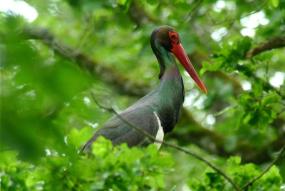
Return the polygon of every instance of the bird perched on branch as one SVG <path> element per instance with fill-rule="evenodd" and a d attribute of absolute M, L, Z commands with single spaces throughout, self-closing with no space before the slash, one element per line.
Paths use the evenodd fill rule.
<path fill-rule="evenodd" d="M 180 41 L 179 35 L 172 27 L 166 26 L 161 26 L 152 32 L 150 41 L 152 50 L 158 61 L 160 68 L 159 78 L 161 83 L 154 89 L 118 115 L 116 115 L 109 119 L 102 128 L 98 130 L 84 146 L 82 150 L 88 150 L 96 139 L 100 136 L 102 136 L 112 141 L 114 145 L 125 143 L 129 146 L 146 145 L 155 141 L 148 139 L 144 134 L 132 126 L 134 126 L 141 129 L 154 137 L 158 140 L 162 141 L 165 133 L 172 131 L 178 121 L 179 115 L 184 99 L 184 87 L 182 77 L 176 64 L 174 56 L 175 56 L 200 89 L 205 93 L 207 93 L 207 89 L 199 77 L 189 59 Z M 160 147 L 160 143 L 155 142 L 159 148 Z"/>

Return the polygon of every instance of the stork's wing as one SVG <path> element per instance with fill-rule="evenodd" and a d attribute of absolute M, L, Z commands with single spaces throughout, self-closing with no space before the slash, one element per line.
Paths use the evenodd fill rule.
<path fill-rule="evenodd" d="M 148 107 L 141 107 L 134 109 L 125 111 L 119 114 L 121 117 L 114 116 L 100 129 L 96 132 L 93 136 L 84 146 L 82 150 L 84 151 L 89 149 L 94 141 L 100 136 L 102 136 L 112 141 L 113 144 L 115 145 L 123 143 L 127 143 L 129 147 L 130 146 L 142 145 L 150 143 L 147 137 L 133 127 L 134 126 L 143 130 L 147 132 L 155 137 L 158 130 L 159 125 L 152 109 Z M 133 125 L 131 126 L 125 122 L 126 121 Z"/>

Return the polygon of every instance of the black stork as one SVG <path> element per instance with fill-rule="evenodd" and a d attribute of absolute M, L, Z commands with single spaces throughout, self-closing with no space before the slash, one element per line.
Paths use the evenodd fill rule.
<path fill-rule="evenodd" d="M 158 60 L 160 67 L 160 75 L 159 73 L 160 84 L 153 90 L 125 110 L 120 113 L 120 117 L 114 116 L 108 120 L 106 124 L 94 134 L 92 138 L 83 146 L 83 151 L 89 149 L 92 144 L 99 136 L 103 136 L 111 141 L 115 145 L 127 142 L 128 146 L 145 145 L 150 144 L 149 140 L 145 135 L 128 125 L 131 124 L 142 129 L 158 139 L 159 140 L 163 140 L 164 134 L 170 132 L 174 127 L 178 120 L 179 115 L 184 99 L 184 88 L 183 81 L 178 68 L 176 64 L 174 56 L 176 57 L 198 86 L 204 93 L 207 93 L 207 89 L 203 83 L 199 78 L 186 53 L 180 42 L 179 34 L 172 28 L 168 26 L 161 26 L 152 32 L 150 41 L 152 49 Z M 161 144 L 155 143 L 159 148 Z M 130 124 L 125 124 L 127 120 Z"/>

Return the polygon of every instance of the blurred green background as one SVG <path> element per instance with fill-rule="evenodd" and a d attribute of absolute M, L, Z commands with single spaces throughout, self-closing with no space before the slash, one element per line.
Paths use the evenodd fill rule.
<path fill-rule="evenodd" d="M 277 157 L 279 151 L 285 144 L 285 35 L 285 0 L 167 0 L 163 1 L 149 0 L 29 0 L 23 1 L 5 0 L 0 3 L 0 74 L 1 78 L 0 109 L 1 130 L 0 135 L 0 190 L 190 190 L 233 190 L 230 184 L 219 174 L 198 160 L 170 148 L 164 147 L 158 152 L 151 146 L 147 148 L 128 148 L 124 145 L 114 149 L 107 140 L 100 140 L 95 145 L 91 156 L 79 155 L 78 150 L 84 143 L 112 114 L 99 108 L 92 99 L 91 91 L 103 105 L 114 107 L 117 111 L 121 111 L 151 90 L 159 82 L 158 77 L 159 69 L 157 61 L 151 50 L 149 42 L 151 31 L 161 25 L 170 25 L 179 32 L 182 43 L 195 67 L 209 90 L 207 95 L 200 92 L 186 73 L 182 70 L 186 95 L 182 114 L 178 124 L 172 133 L 166 136 L 165 140 L 192 150 L 222 169 L 241 187 L 254 177 L 258 176 L 267 165 Z M 268 172 L 250 186 L 248 190 L 285 190 L 285 159 L 284 154 Z"/>

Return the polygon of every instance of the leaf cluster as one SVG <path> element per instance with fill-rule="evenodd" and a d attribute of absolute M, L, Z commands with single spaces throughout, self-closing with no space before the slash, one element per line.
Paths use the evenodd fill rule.
<path fill-rule="evenodd" d="M 261 173 L 261 168 L 256 165 L 251 163 L 245 164 L 241 164 L 241 160 L 240 157 L 231 157 L 226 161 L 227 165 L 226 170 L 237 184 L 242 188 L 243 186 Z M 208 169 L 204 173 L 200 178 L 202 180 L 189 180 L 188 184 L 189 184 L 192 189 L 199 191 L 206 191 L 210 190 L 217 191 L 222 190 L 229 191 L 233 189 L 219 174 Z M 279 171 L 277 167 L 273 166 L 267 173 L 256 182 L 248 189 L 249 191 L 266 190 L 279 191 L 282 184 L 282 179 Z"/>
<path fill-rule="evenodd" d="M 117 147 L 113 147 L 110 141 L 101 138 L 93 145 L 93 149 L 89 156 L 76 153 L 70 154 L 60 153 L 54 150 L 47 150 L 47 155 L 43 157 L 37 162 L 33 164 L 19 160 L 16 152 L 12 151 L 1 152 L 1 160 L 0 164 L 1 176 L 1 188 L 8 191 L 11 190 L 84 190 L 106 190 L 110 189 L 115 190 L 156 190 L 165 188 L 165 174 L 171 170 L 173 163 L 169 154 L 165 153 L 159 153 L 154 145 L 143 149 L 135 148 L 129 148 L 125 145 L 121 145 Z M 81 130 L 70 134 L 67 139 L 68 145 L 77 141 L 77 137 L 81 137 L 85 130 Z"/>

